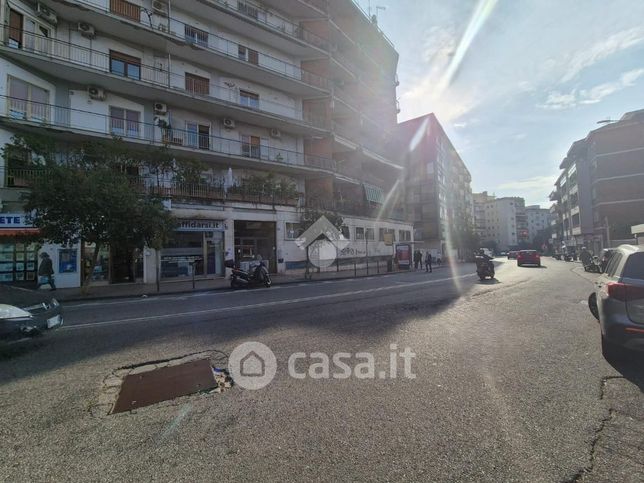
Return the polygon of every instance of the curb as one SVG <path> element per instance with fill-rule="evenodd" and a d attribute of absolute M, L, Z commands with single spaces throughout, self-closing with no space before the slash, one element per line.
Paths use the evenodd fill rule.
<path fill-rule="evenodd" d="M 228 286 L 221 287 L 189 289 L 170 292 L 150 292 L 134 295 L 102 295 L 91 296 L 73 296 L 69 298 L 57 298 L 61 303 L 76 302 L 85 302 L 107 300 L 118 300 L 139 299 L 143 297 L 153 297 L 177 295 L 181 295 L 195 293 L 201 293 L 227 291 L 231 292 L 236 291 Z M 415 273 L 411 271 L 404 271 L 367 274 L 355 276 L 347 276 L 324 279 L 300 279 L 277 282 L 273 282 L 273 285 L 284 285 L 330 281 L 340 280 L 357 279 L 369 277 L 390 275 L 398 273 Z M 434 269 L 435 270 L 447 267 L 447 265 L 443 265 Z"/>

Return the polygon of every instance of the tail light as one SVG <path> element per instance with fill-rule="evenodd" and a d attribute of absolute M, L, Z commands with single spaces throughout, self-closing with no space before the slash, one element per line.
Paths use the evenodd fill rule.
<path fill-rule="evenodd" d="M 627 297 L 627 285 L 622 283 L 616 282 L 608 282 L 606 288 L 607 286 L 608 297 L 621 301 L 626 301 Z"/>

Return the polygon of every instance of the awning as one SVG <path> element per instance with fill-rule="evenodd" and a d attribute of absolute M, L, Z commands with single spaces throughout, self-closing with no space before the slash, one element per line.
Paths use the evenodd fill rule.
<path fill-rule="evenodd" d="M 385 198 L 383 190 L 380 187 L 364 183 L 365 192 L 367 201 L 382 204 L 384 203 Z"/>

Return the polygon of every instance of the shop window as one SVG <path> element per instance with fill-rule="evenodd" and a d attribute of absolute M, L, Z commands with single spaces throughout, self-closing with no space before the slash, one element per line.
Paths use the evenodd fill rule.
<path fill-rule="evenodd" d="M 355 230 L 355 240 L 364 240 L 365 238 L 365 232 L 363 227 L 356 227 Z"/>
<path fill-rule="evenodd" d="M 303 231 L 300 223 L 293 223 L 285 222 L 285 239 L 290 240 L 294 240 L 300 237 Z"/>
<path fill-rule="evenodd" d="M 49 91 L 16 78 L 9 77 L 9 113 L 12 118 L 40 122 L 46 122 L 50 119 Z"/>
<path fill-rule="evenodd" d="M 137 111 L 114 107 L 110 106 L 110 133 L 118 136 L 135 137 L 139 137 L 140 129 L 140 113 Z"/>
<path fill-rule="evenodd" d="M 114 74 L 137 80 L 140 80 L 141 76 L 141 64 L 140 59 L 114 51 L 110 50 L 110 72 Z"/>
<path fill-rule="evenodd" d="M 0 283 L 15 283 L 19 284 L 32 285 L 36 283 L 37 263 L 37 248 L 35 244 L 15 243 L 0 243 Z"/>
<path fill-rule="evenodd" d="M 365 231 L 365 239 L 368 240 L 372 241 L 375 240 L 375 233 L 374 228 L 366 228 Z"/>
<path fill-rule="evenodd" d="M 196 44 L 202 46 L 208 46 L 208 38 L 209 34 L 205 31 L 191 26 L 186 24 L 184 27 L 185 38 L 187 42 Z"/>
<path fill-rule="evenodd" d="M 260 100 L 259 95 L 248 91 L 240 90 L 240 105 L 248 107 L 255 109 L 260 109 Z"/>
<path fill-rule="evenodd" d="M 185 73 L 185 86 L 186 90 L 192 93 L 202 95 L 209 95 L 209 90 L 210 80 L 207 78 L 188 73 Z"/>
<path fill-rule="evenodd" d="M 343 225 L 341 228 L 341 233 L 345 240 L 350 240 L 350 230 L 348 226 Z"/>

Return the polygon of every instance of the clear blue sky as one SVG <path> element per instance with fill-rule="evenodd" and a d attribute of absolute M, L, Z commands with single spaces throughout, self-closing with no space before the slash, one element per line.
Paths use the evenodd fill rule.
<path fill-rule="evenodd" d="M 513 195 L 526 197 L 526 203 L 550 206 L 547 197 L 558 174 L 558 166 L 573 141 L 584 137 L 601 119 L 618 118 L 625 112 L 644 108 L 644 0 L 371 0 L 372 14 L 378 5 L 387 9 L 378 11 L 379 25 L 395 45 L 400 55 L 398 95 L 401 103 L 400 122 L 432 111 L 436 114 L 472 173 L 474 191 L 487 190 L 501 196 Z M 359 4 L 367 11 L 369 0 L 359 0 Z"/>

